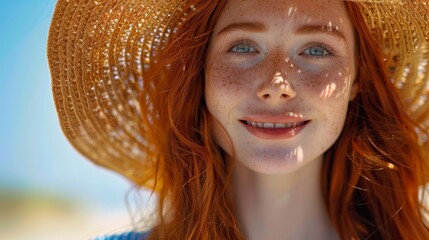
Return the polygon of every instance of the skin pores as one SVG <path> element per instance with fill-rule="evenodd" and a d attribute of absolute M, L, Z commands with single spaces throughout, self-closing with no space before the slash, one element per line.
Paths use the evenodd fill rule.
<path fill-rule="evenodd" d="M 230 157 L 240 164 L 260 173 L 285 173 L 296 170 L 310 161 L 321 158 L 324 152 L 335 142 L 343 128 L 349 102 L 354 96 L 357 90 L 354 84 L 355 73 L 354 50 L 355 46 L 352 26 L 342 1 L 321 1 L 301 0 L 297 1 L 269 0 L 260 1 L 256 0 L 232 0 L 227 4 L 216 25 L 209 46 L 205 69 L 205 98 L 207 107 L 213 118 L 213 131 L 217 141 Z"/>

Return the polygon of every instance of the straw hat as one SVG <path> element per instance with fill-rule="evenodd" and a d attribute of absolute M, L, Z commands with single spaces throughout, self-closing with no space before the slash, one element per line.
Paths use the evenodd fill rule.
<path fill-rule="evenodd" d="M 54 13 L 48 38 L 48 56 L 52 79 L 53 94 L 62 129 L 73 146 L 82 154 L 97 164 L 116 171 L 137 183 L 150 186 L 153 179 L 153 149 L 144 132 L 151 127 L 143 123 L 139 100 L 146 95 L 148 90 L 144 88 L 142 73 L 155 63 L 153 58 L 162 47 L 174 34 L 180 23 L 190 12 L 197 13 L 201 10 L 198 5 L 190 5 L 187 1 L 171 0 L 59 0 Z M 387 66 L 393 69 L 391 79 L 400 92 L 412 115 L 428 134 L 429 127 L 429 1 L 425 0 L 376 0 L 370 1 L 356 0 L 371 31 L 384 50 Z M 423 143 L 428 144 L 427 134 L 421 133 Z"/>

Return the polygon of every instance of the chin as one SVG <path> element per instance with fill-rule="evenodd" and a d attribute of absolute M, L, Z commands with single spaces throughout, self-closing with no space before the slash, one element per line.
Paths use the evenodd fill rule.
<path fill-rule="evenodd" d="M 315 159 L 305 159 L 302 148 L 296 148 L 293 150 L 288 150 L 284 149 L 275 151 L 259 151 L 245 155 L 248 155 L 246 156 L 236 158 L 237 164 L 242 165 L 255 172 L 263 174 L 285 174 L 294 172 L 298 170 L 308 163 L 317 160 Z"/>

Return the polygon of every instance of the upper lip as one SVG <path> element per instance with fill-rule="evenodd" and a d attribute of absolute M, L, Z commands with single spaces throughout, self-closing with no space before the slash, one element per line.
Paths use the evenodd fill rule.
<path fill-rule="evenodd" d="M 297 114 L 279 115 L 275 115 L 266 114 L 262 115 L 255 115 L 243 117 L 240 121 L 246 121 L 260 123 L 298 123 L 308 121 L 308 119 L 305 119 L 301 117 Z"/>

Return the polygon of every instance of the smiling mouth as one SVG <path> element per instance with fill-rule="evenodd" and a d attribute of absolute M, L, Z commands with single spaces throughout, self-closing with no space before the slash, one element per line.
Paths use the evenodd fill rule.
<path fill-rule="evenodd" d="M 280 129 L 295 128 L 303 125 L 309 122 L 310 121 L 306 121 L 291 123 L 281 123 L 275 122 L 277 123 L 271 122 L 258 122 L 246 121 L 242 120 L 243 123 L 253 127 L 268 129 Z"/>
<path fill-rule="evenodd" d="M 285 139 L 292 138 L 300 133 L 308 124 L 310 120 L 301 121 L 297 122 L 257 122 L 246 120 L 240 120 L 240 121 L 250 133 L 259 138 L 270 140 L 281 139 Z"/>

